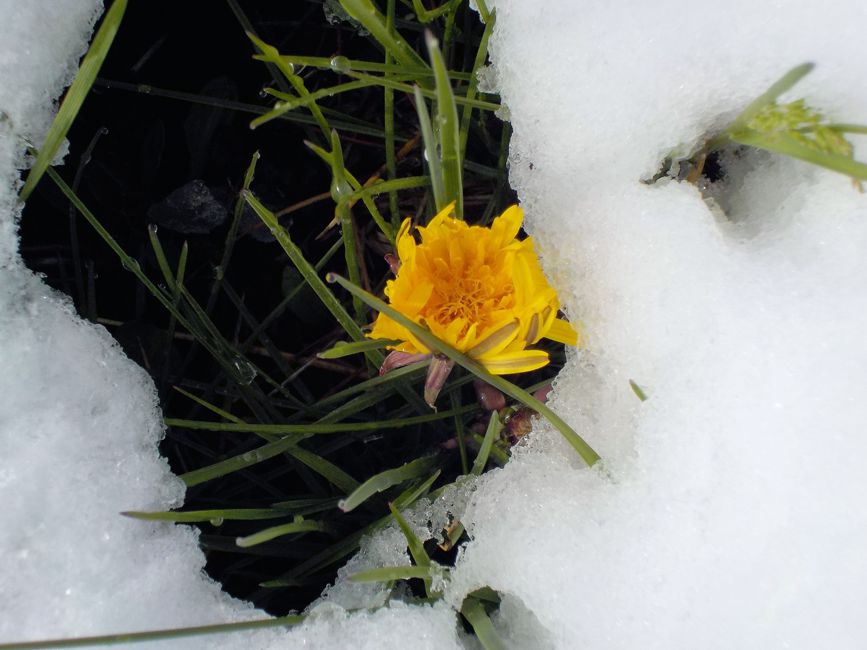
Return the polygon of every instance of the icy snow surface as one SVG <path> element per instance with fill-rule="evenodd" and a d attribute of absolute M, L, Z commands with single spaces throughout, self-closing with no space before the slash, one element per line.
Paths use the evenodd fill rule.
<path fill-rule="evenodd" d="M 510 176 L 571 318 L 581 321 L 588 345 L 561 375 L 552 404 L 605 456 L 604 471 L 587 471 L 558 435 L 542 425 L 505 469 L 485 475 L 474 491 L 450 496 L 474 538 L 460 558 L 445 600 L 457 607 L 466 591 L 488 584 L 507 596 L 496 623 L 513 647 L 608 648 L 861 648 L 867 643 L 867 516 L 865 512 L 867 439 L 867 353 L 862 332 L 867 316 L 867 200 L 843 176 L 758 152 L 729 162 L 726 179 L 713 193 L 727 215 L 711 209 L 693 186 L 671 182 L 642 185 L 673 147 L 687 148 L 727 120 L 791 66 L 812 59 L 818 68 L 793 91 L 840 121 L 867 122 L 867 61 L 863 47 L 867 5 L 854 1 L 754 3 L 614 2 L 499 0 L 488 81 L 500 87 L 514 128 Z M 95 2 L 1 2 L 0 108 L 12 118 L 0 124 L 0 486 L 0 641 L 227 621 L 262 615 L 226 597 L 199 572 L 204 561 L 187 529 L 123 520 L 118 510 L 168 507 L 181 501 L 182 489 L 155 451 L 161 431 L 152 385 L 99 328 L 77 320 L 65 302 L 22 268 L 14 251 L 14 186 L 22 148 L 15 134 L 38 140 L 50 118 L 50 105 L 84 46 Z M 301 629 L 189 641 L 189 647 L 456 647 L 461 643 L 449 608 L 392 607 L 375 613 L 347 615 L 341 608 L 382 602 L 380 591 L 337 582 Z M 400 562 L 401 542 L 392 529 L 366 543 L 351 569 Z M 421 504 L 413 517 L 416 525 L 446 508 Z M 628 387 L 633 378 L 651 397 L 642 404 Z M 64 21 L 43 20 L 63 6 Z"/>

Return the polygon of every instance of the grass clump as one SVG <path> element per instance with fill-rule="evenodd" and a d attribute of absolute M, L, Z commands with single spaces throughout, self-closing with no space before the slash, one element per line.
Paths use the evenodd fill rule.
<path fill-rule="evenodd" d="M 126 4 L 117 1 L 108 13 L 89 56 L 99 60 L 82 68 L 82 81 L 115 99 L 125 92 L 137 102 L 164 102 L 197 117 L 185 122 L 191 175 L 202 175 L 211 162 L 201 152 L 227 120 L 241 121 L 255 147 L 236 154 L 226 222 L 192 234 L 176 223 L 147 226 L 156 211 L 139 206 L 116 211 L 136 217 L 119 226 L 96 192 L 80 183 L 110 167 L 100 159 L 105 127 L 96 130 L 72 184 L 45 164 L 52 185 L 41 184 L 35 168 L 21 198 L 69 206 L 92 227 L 95 244 L 70 221 L 74 266 L 59 258 L 57 268 L 84 315 L 117 331 L 133 327 L 135 343 L 126 347 L 153 374 L 166 415 L 167 437 L 162 449 L 189 490 L 183 511 L 123 513 L 139 519 L 199 525 L 210 572 L 231 592 L 277 615 L 301 610 L 317 596 L 364 537 L 395 522 L 405 534 L 414 566 L 385 568 L 354 579 L 423 581 L 422 603 L 440 597 L 450 557 L 416 536 L 402 514 L 420 499 L 435 496 L 466 475 L 475 475 L 507 461 L 511 442 L 505 431 L 508 414 L 528 407 L 552 421 L 589 465 L 599 456 L 531 392 L 547 384 L 563 361 L 563 346 L 547 345 L 552 364 L 522 377 L 525 389 L 495 374 L 377 299 L 391 271 L 383 256 L 393 255 L 400 223 L 408 215 L 421 225 L 452 202 L 456 216 L 484 226 L 514 200 L 504 180 L 509 128 L 494 117 L 498 98 L 478 91 L 476 73 L 485 63 L 494 17 L 480 0 L 477 13 L 463 0 L 427 7 L 421 2 L 340 0 L 344 21 L 327 27 L 332 39 L 298 54 L 276 43 L 324 24 L 323 3 L 310 3 L 319 13 L 294 9 L 281 19 L 291 27 L 288 38 L 261 16 L 249 17 L 238 0 L 225 3 L 266 79 L 259 99 L 239 99 L 213 91 L 201 93 L 115 79 L 103 30 L 117 30 Z M 376 312 L 389 313 L 437 354 L 458 365 L 441 388 L 441 409 L 433 412 L 421 397 L 430 358 L 378 374 L 393 340 L 370 340 L 366 335 Z M 459 612 L 486 648 L 499 647 L 488 614 L 496 607 L 496 597 L 470 594 Z M 135 285 L 117 279 L 113 300 L 97 299 L 97 267 L 119 262 Z M 62 111 L 39 160 L 50 160 L 82 103 L 79 90 L 74 108 Z M 292 183 L 281 195 L 274 180 L 300 160 L 312 183 Z M 244 628 L 249 625 L 153 632 L 152 639 Z M 476 397 L 474 378 L 503 395 L 493 407 Z M 449 522 L 449 550 L 466 538 L 459 520 Z M 289 625 L 302 620 L 295 615 L 260 624 Z M 133 296 L 132 314 L 116 308 Z"/>

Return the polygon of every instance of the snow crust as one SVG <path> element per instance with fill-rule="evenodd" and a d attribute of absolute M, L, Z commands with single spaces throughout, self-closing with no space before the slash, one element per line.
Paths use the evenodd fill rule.
<path fill-rule="evenodd" d="M 590 3 L 492 0 L 498 14 L 485 81 L 500 88 L 514 131 L 509 169 L 548 272 L 573 319 L 581 321 L 587 344 L 559 377 L 552 404 L 606 458 L 602 470 L 587 470 L 554 431 L 542 424 L 506 467 L 407 514 L 419 533 L 451 513 L 460 516 L 473 538 L 459 559 L 443 602 L 434 607 L 391 606 L 371 613 L 343 609 L 382 605 L 382 591 L 344 580 L 355 570 L 407 561 L 394 528 L 368 540 L 300 628 L 172 642 L 172 647 L 457 648 L 469 643 L 457 629 L 454 611 L 468 591 L 490 585 L 506 597 L 495 624 L 512 648 L 861 648 L 867 639 L 863 603 L 867 601 L 867 475 L 860 466 L 867 455 L 867 352 L 862 333 L 867 316 L 867 200 L 844 177 L 760 152 L 728 160 L 726 180 L 712 190 L 722 215 L 690 185 L 669 181 L 642 185 L 673 147 L 687 148 L 724 123 L 789 68 L 808 59 L 819 65 L 794 91 L 838 121 L 867 120 L 867 62 L 862 48 L 867 6 L 853 0 L 725 3 L 711 8 L 696 2 Z M 204 560 L 189 529 L 124 520 L 120 510 L 168 508 L 181 503 L 184 491 L 156 450 L 162 429 L 152 384 L 101 328 L 78 320 L 67 302 L 24 269 L 17 255 L 15 193 L 23 160 L 22 136 L 38 143 L 52 117 L 52 101 L 71 78 L 100 4 L 92 0 L 0 2 L 4 22 L 0 46 L 0 135 L 0 500 L 0 640 L 7 641 L 224 622 L 263 615 L 226 595 L 200 572 Z M 650 400 L 639 402 L 627 380 L 641 384 Z"/>

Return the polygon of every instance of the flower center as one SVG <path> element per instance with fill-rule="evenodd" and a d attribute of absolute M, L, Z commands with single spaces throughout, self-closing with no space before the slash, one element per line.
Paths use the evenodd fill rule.
<path fill-rule="evenodd" d="M 512 283 L 499 280 L 500 284 L 494 281 L 489 269 L 487 273 L 478 273 L 479 277 L 448 277 L 438 276 L 431 300 L 428 304 L 430 316 L 442 326 L 446 326 L 458 319 L 467 322 L 457 336 L 464 337 L 471 324 L 476 324 L 477 331 L 481 332 L 492 323 L 492 311 L 510 307 L 514 288 Z M 477 273 L 480 269 L 468 269 Z"/>

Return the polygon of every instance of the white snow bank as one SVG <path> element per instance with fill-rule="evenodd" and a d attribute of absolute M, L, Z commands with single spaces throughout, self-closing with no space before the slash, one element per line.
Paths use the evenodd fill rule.
<path fill-rule="evenodd" d="M 774 156 L 757 154 L 732 165 L 719 197 L 731 220 L 715 215 L 693 187 L 672 182 L 642 185 L 672 146 L 689 145 L 730 118 L 785 70 L 807 59 L 819 68 L 794 90 L 841 121 L 867 121 L 867 59 L 861 54 L 867 7 L 854 1 L 755 3 L 590 3 L 497 1 L 497 27 L 492 43 L 494 74 L 514 124 L 510 172 L 547 267 L 573 317 L 582 321 L 588 344 L 561 376 L 553 403 L 604 456 L 608 474 L 583 469 L 573 451 L 545 426 L 505 469 L 483 477 L 462 519 L 474 536 L 458 563 L 446 596 L 453 607 L 473 588 L 487 584 L 507 595 L 497 624 L 514 647 L 607 648 L 857 648 L 867 639 L 862 603 L 867 602 L 867 515 L 860 500 L 867 491 L 867 476 L 859 466 L 865 452 L 867 353 L 860 330 L 867 314 L 867 201 L 843 177 Z M 230 621 L 261 614 L 225 596 L 201 574 L 202 557 L 187 529 L 125 521 L 118 510 L 171 507 L 183 491 L 155 450 L 161 427 L 151 384 L 100 328 L 78 321 L 63 301 L 22 268 L 15 254 L 13 189 L 23 147 L 13 133 L 39 140 L 50 118 L 50 105 L 84 46 L 96 2 L 63 3 L 64 20 L 44 20 L 58 11 L 58 2 L 0 2 L 6 35 L 0 42 L 0 106 L 12 119 L 0 123 L 0 493 L 0 612 L 0 641 Z M 455 647 L 461 644 L 451 609 L 401 606 L 352 616 L 328 601 L 299 629 L 188 640 L 188 647 Z M 403 552 L 392 531 L 384 531 L 352 565 L 381 564 Z M 349 606 L 381 601 L 381 593 L 337 583 L 328 598 Z M 641 404 L 628 387 L 630 377 L 644 387 L 651 399 Z M 431 516 L 421 505 L 416 520 Z"/>
<path fill-rule="evenodd" d="M 545 431 L 507 468 L 486 478 L 464 520 L 475 537 L 458 566 L 454 595 L 481 583 L 518 596 L 564 648 L 856 648 L 867 644 L 867 511 L 864 507 L 867 405 L 867 352 L 862 331 L 867 318 L 867 200 L 845 177 L 776 156 L 757 154 L 735 162 L 721 191 L 732 220 L 715 216 L 694 187 L 674 182 L 642 185 L 673 146 L 691 143 L 723 124 L 793 65 L 812 59 L 818 69 L 790 93 L 826 110 L 837 121 L 867 122 L 867 59 L 862 55 L 867 6 L 854 1 L 761 3 L 590 3 L 497 1 L 497 29 L 492 44 L 494 71 L 514 126 L 510 175 L 571 315 L 583 321 L 588 347 L 561 376 L 554 404 L 602 454 L 611 477 L 583 470 L 554 432 Z M 651 398 L 641 404 L 627 384 L 632 377 Z"/>

